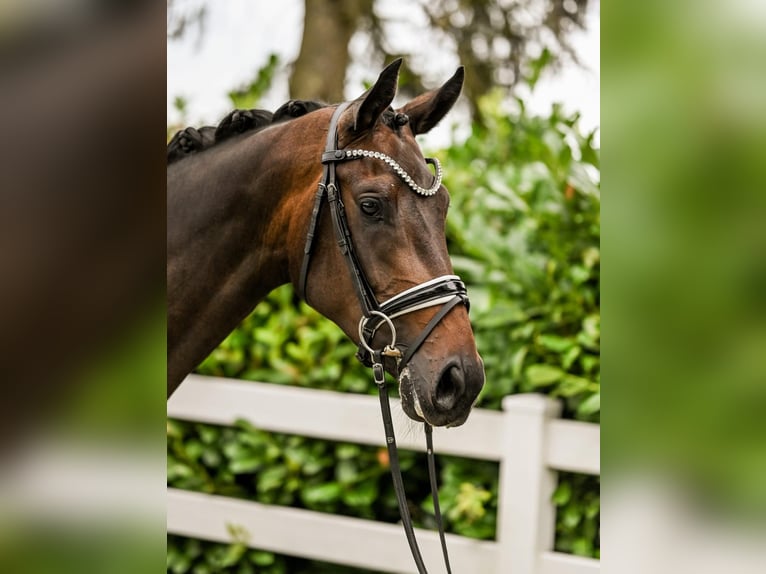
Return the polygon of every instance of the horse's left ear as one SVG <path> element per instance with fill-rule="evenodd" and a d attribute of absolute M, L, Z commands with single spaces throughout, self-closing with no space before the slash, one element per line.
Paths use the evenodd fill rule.
<path fill-rule="evenodd" d="M 357 100 L 354 119 L 354 131 L 359 132 L 370 129 L 376 122 L 382 113 L 389 107 L 395 96 L 398 82 L 399 69 L 402 63 L 402 58 L 395 60 L 384 69 L 374 85 Z"/>
<path fill-rule="evenodd" d="M 404 113 L 409 117 L 411 129 L 415 135 L 427 133 L 449 112 L 460 94 L 464 79 L 464 68 L 462 65 L 449 80 L 439 88 L 422 94 L 397 111 Z"/>

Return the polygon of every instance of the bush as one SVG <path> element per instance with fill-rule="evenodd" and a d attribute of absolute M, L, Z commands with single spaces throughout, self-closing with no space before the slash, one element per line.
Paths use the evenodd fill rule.
<path fill-rule="evenodd" d="M 583 137 L 577 129 L 577 118 L 554 106 L 549 117 L 530 117 L 519 100 L 516 111 L 503 111 L 501 95 L 491 95 L 481 102 L 485 126 L 475 125 L 468 140 L 438 153 L 445 167 L 445 183 L 452 194 L 446 234 L 455 270 L 466 281 L 472 303 L 471 316 L 479 350 L 484 360 L 488 379 L 477 406 L 497 409 L 505 395 L 522 392 L 541 392 L 564 400 L 564 416 L 598 423 L 600 410 L 600 224 L 599 159 L 592 134 Z M 173 486 L 396 522 L 398 513 L 388 473 L 384 450 L 266 433 L 243 423 L 230 429 L 170 421 L 168 428 L 168 482 Z M 296 300 L 289 285 L 275 291 L 198 367 L 200 373 L 363 393 L 375 393 L 368 371 L 354 359 L 355 347 L 336 326 Z M 482 539 L 494 538 L 498 483 L 497 464 L 440 456 L 440 490 L 447 531 Z M 553 499 L 558 508 L 556 549 L 586 556 L 599 556 L 599 478 L 562 473 Z M 420 525 L 432 526 L 433 520 L 425 464 L 414 453 L 402 453 L 409 498 L 422 504 L 413 519 Z"/>
<path fill-rule="evenodd" d="M 565 399 L 566 415 L 597 422 L 600 402 L 600 324 L 599 301 L 600 251 L 600 195 L 595 178 L 599 159 L 593 147 L 593 136 L 582 137 L 576 129 L 577 116 L 567 117 L 555 106 L 549 118 L 529 117 L 522 110 L 512 117 L 499 112 L 500 99 L 489 97 L 484 102 L 488 126 L 474 126 L 473 135 L 463 144 L 447 148 L 445 182 L 452 195 L 447 234 L 453 265 L 467 283 L 472 302 L 472 321 L 479 349 L 484 359 L 488 383 L 479 406 L 498 408 L 502 396 L 517 392 L 541 392 Z"/>

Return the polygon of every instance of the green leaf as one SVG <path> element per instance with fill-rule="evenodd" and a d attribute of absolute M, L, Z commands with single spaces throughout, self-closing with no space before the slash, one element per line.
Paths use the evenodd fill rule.
<path fill-rule="evenodd" d="M 539 344 L 552 351 L 559 353 L 563 353 L 573 347 L 575 343 L 572 339 L 558 336 L 556 335 L 543 334 L 538 337 Z"/>
<path fill-rule="evenodd" d="M 572 494 L 572 490 L 570 482 L 561 482 L 557 487 L 553 494 L 551 499 L 553 503 L 557 506 L 563 506 L 568 503 L 571 498 Z"/>
<path fill-rule="evenodd" d="M 373 504 L 378 495 L 378 488 L 376 480 L 368 480 L 357 484 L 344 492 L 342 498 L 344 503 L 352 507 L 367 507 Z"/>
<path fill-rule="evenodd" d="M 600 510 L 600 498 L 594 498 L 588 502 L 585 509 L 585 514 L 586 518 L 591 519 L 595 518 L 599 514 Z"/>
<path fill-rule="evenodd" d="M 595 413 L 600 411 L 600 392 L 597 392 L 586 399 L 578 406 L 577 411 L 578 415 L 584 416 L 591 415 Z"/>
<path fill-rule="evenodd" d="M 562 366 L 565 370 L 569 370 L 574 362 L 580 354 L 582 350 L 581 347 L 575 345 L 567 350 L 562 359 Z"/>
<path fill-rule="evenodd" d="M 585 538 L 579 537 L 573 542 L 572 549 L 572 553 L 576 555 L 583 556 L 592 556 L 593 552 L 593 544 L 591 540 Z"/>
<path fill-rule="evenodd" d="M 503 306 L 499 306 L 491 310 L 491 312 L 481 317 L 477 318 L 476 323 L 484 328 L 493 328 L 505 326 L 521 322 L 526 320 L 527 316 L 521 308 L 508 305 Z"/>
<path fill-rule="evenodd" d="M 580 285 L 585 282 L 590 278 L 591 274 L 590 270 L 584 266 L 576 265 L 572 265 L 569 270 L 569 274 L 576 285 Z"/>
<path fill-rule="evenodd" d="M 240 543 L 236 543 L 229 546 L 221 562 L 221 566 L 226 567 L 232 566 L 238 563 L 244 554 L 247 548 L 245 544 Z"/>
<path fill-rule="evenodd" d="M 250 561 L 257 566 L 265 567 L 270 566 L 275 563 L 275 556 L 273 553 L 264 551 L 256 550 L 252 550 L 248 555 Z"/>
<path fill-rule="evenodd" d="M 527 355 L 528 351 L 528 347 L 525 345 L 523 345 L 512 355 L 511 360 L 511 372 L 514 378 L 518 379 L 521 375 L 525 359 Z"/>
<path fill-rule="evenodd" d="M 171 572 L 174 574 L 184 574 L 190 570 L 191 564 L 191 559 L 185 555 L 179 554 L 174 557 L 173 563 L 170 567 Z"/>
<path fill-rule="evenodd" d="M 361 450 L 358 445 L 350 444 L 341 444 L 336 447 L 336 456 L 341 460 L 356 458 L 359 454 Z"/>
<path fill-rule="evenodd" d="M 335 470 L 335 478 L 342 484 L 351 484 L 358 480 L 359 476 L 359 469 L 355 460 L 342 460 L 337 463 Z"/>
<path fill-rule="evenodd" d="M 315 505 L 315 504 L 332 502 L 340 498 L 342 491 L 341 484 L 334 482 L 329 483 L 306 486 L 301 493 L 302 500 L 308 505 Z"/>
<path fill-rule="evenodd" d="M 600 252 L 599 247 L 591 246 L 582 251 L 582 259 L 585 266 L 590 269 L 600 262 Z"/>
<path fill-rule="evenodd" d="M 268 467 L 257 475 L 257 486 L 259 492 L 264 493 L 272 491 L 280 486 L 283 482 L 288 472 L 287 466 L 281 465 Z"/>
<path fill-rule="evenodd" d="M 235 459 L 229 463 L 229 469 L 235 474 L 252 473 L 259 469 L 263 464 L 261 457 L 247 457 L 249 458 Z"/>
<path fill-rule="evenodd" d="M 556 390 L 556 394 L 565 397 L 572 397 L 586 392 L 596 384 L 585 378 L 567 374 L 563 379 L 559 386 Z"/>
<path fill-rule="evenodd" d="M 191 467 L 185 464 L 181 463 L 173 463 L 168 466 L 167 471 L 167 477 L 169 481 L 181 478 L 186 478 L 194 476 L 195 472 Z"/>
<path fill-rule="evenodd" d="M 549 365 L 543 364 L 531 365 L 525 370 L 525 375 L 530 384 L 536 387 L 550 385 L 560 380 L 565 374 L 560 368 Z"/>
<path fill-rule="evenodd" d="M 583 330 L 589 339 L 594 340 L 598 340 L 600 337 L 600 315 L 590 315 L 583 320 L 582 324 Z"/>
<path fill-rule="evenodd" d="M 564 509 L 563 514 L 563 523 L 565 527 L 571 529 L 576 527 L 580 522 L 582 518 L 582 515 L 579 508 L 573 506 L 569 506 Z"/>

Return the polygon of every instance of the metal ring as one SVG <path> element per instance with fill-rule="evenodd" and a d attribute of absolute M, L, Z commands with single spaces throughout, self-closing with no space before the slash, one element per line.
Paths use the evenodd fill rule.
<path fill-rule="evenodd" d="M 363 316 L 360 320 L 358 328 L 360 343 L 369 353 L 373 354 L 374 350 L 369 346 L 364 337 L 363 330 L 366 323 L 372 315 L 377 315 L 383 319 L 389 327 L 392 335 L 392 340 L 389 347 L 394 348 L 396 345 L 396 330 L 392 321 L 385 313 L 374 310 L 370 312 L 370 316 Z"/>

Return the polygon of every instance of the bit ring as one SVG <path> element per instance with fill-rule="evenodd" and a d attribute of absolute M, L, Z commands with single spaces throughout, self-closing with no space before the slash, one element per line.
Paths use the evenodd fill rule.
<path fill-rule="evenodd" d="M 392 342 L 385 348 L 395 348 L 396 344 L 396 330 L 392 321 L 385 313 L 374 310 L 370 312 L 370 316 L 363 316 L 360 320 L 358 328 L 360 343 L 365 350 L 372 354 L 375 352 L 368 344 L 364 337 L 363 331 L 367 321 L 374 315 L 381 317 L 388 326 L 392 335 Z"/>

